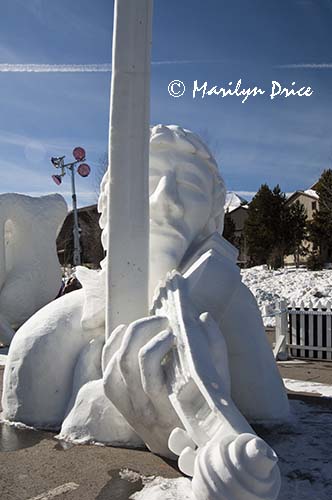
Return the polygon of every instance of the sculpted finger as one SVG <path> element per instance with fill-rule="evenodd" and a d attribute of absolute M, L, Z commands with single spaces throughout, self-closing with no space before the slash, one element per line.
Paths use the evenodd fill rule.
<path fill-rule="evenodd" d="M 167 319 L 157 316 L 152 316 L 148 318 L 144 318 L 132 323 L 126 330 L 119 353 L 119 365 L 121 373 L 127 385 L 129 390 L 133 389 L 135 393 L 140 382 L 139 351 L 143 346 L 168 325 Z"/>
<path fill-rule="evenodd" d="M 139 354 L 139 361 L 141 380 L 144 391 L 147 393 L 152 401 L 159 401 L 162 393 L 166 393 L 167 399 L 168 401 L 168 397 L 166 389 L 164 372 L 162 366 L 162 361 L 175 344 L 175 338 L 173 334 L 170 330 L 164 330 L 151 339 L 151 340 L 140 349 Z"/>
<path fill-rule="evenodd" d="M 127 420 L 127 416 L 133 414 L 132 404 L 128 394 L 127 386 L 121 374 L 119 366 L 118 352 L 113 355 L 111 359 L 108 363 L 104 371 L 103 376 L 103 383 L 104 391 L 106 396 Z"/>
<path fill-rule="evenodd" d="M 102 353 L 102 372 L 104 372 L 109 362 L 114 354 L 120 349 L 122 342 L 126 329 L 127 325 L 120 325 L 114 329 L 110 336 L 107 340 L 103 348 Z"/>
<path fill-rule="evenodd" d="M 181 453 L 181 454 L 178 460 L 178 466 L 181 471 L 185 474 L 192 477 L 194 474 L 194 467 L 196 459 L 197 453 L 190 447 L 186 447 Z"/>
<path fill-rule="evenodd" d="M 195 450 L 196 446 L 188 434 L 185 430 L 177 427 L 171 433 L 169 437 L 168 444 L 169 449 L 176 455 L 180 456 L 184 449 L 188 447 Z"/>

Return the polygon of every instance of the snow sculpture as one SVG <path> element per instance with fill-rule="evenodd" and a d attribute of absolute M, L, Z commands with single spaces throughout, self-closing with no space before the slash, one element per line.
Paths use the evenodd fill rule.
<path fill-rule="evenodd" d="M 221 237 L 225 188 L 212 155 L 194 133 L 176 126 L 158 126 L 152 129 L 150 144 L 150 240 L 148 253 L 148 157 L 149 72 L 152 0 L 115 0 L 110 136 L 110 170 L 104 181 L 99 205 L 102 211 L 103 243 L 107 248 L 107 259 L 99 273 L 82 269 L 79 276 L 84 288 L 46 306 L 23 325 L 11 346 L 4 376 L 3 406 L 5 418 L 43 427 L 61 427 L 60 437 L 79 440 L 100 440 L 117 445 L 138 446 L 144 443 L 153 451 L 164 456 L 179 456 L 179 467 L 192 477 L 192 498 L 198 500 L 275 500 L 279 492 L 280 480 L 275 454 L 253 431 L 241 412 L 252 419 L 275 419 L 288 413 L 287 399 L 266 338 L 258 308 L 248 289 L 242 285 L 239 270 L 236 265 L 236 250 Z M 150 297 L 151 315 L 144 318 L 148 293 Z M 137 256 L 130 246 L 137 243 Z M 127 180 L 121 177 L 122 164 Z M 131 142 L 125 143 L 127 131 Z"/>
<path fill-rule="evenodd" d="M 0 194 L 0 342 L 9 344 L 15 330 L 39 309 L 56 297 L 61 285 L 61 271 L 56 252 L 56 237 L 68 210 L 64 197 L 58 194 L 49 195 L 37 198 L 19 194 Z"/>
<path fill-rule="evenodd" d="M 83 288 L 48 304 L 21 327 L 11 346 L 5 371 L 3 405 L 5 418 L 43 428 L 61 429 L 60 437 L 82 442 L 101 441 L 109 444 L 138 447 L 144 443 L 153 451 L 167 457 L 179 456 L 179 467 L 193 478 L 193 492 L 199 500 L 244 498 L 244 490 L 252 498 L 275 499 L 279 486 L 279 477 L 275 454 L 253 431 L 247 421 L 274 420 L 287 417 L 288 411 L 287 398 L 267 340 L 257 304 L 250 292 L 242 283 L 236 262 L 237 250 L 221 237 L 225 188 L 212 155 L 196 135 L 179 127 L 159 125 L 151 129 L 150 150 L 150 272 L 151 316 L 126 325 L 119 325 L 105 343 L 105 261 L 100 272 L 79 268 L 78 272 Z M 102 240 L 104 247 L 107 243 L 107 185 L 109 181 L 107 173 L 102 182 L 98 206 L 101 213 Z M 219 485 L 213 493 L 212 484 Z"/>

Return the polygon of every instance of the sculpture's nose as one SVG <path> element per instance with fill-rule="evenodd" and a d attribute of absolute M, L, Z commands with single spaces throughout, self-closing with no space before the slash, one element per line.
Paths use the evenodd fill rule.
<path fill-rule="evenodd" d="M 175 171 L 166 173 L 160 180 L 154 192 L 150 197 L 150 216 L 152 220 L 159 224 L 169 223 L 175 220 L 182 218 L 184 210 L 178 192 Z"/>

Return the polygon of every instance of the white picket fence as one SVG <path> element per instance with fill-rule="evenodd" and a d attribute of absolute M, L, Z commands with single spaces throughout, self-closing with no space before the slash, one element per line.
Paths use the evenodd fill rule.
<path fill-rule="evenodd" d="M 332 316 L 331 303 L 328 303 L 323 306 L 319 303 L 315 308 L 311 303 L 307 306 L 304 306 L 303 302 L 298 306 L 294 303 L 289 307 L 284 300 L 277 303 L 276 312 L 276 340 L 274 352 L 276 358 L 282 360 L 288 357 L 327 360 L 332 360 Z"/>

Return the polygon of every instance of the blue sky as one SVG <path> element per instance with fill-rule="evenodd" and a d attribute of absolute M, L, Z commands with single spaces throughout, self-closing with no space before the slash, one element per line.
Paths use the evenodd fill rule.
<path fill-rule="evenodd" d="M 285 192 L 308 188 L 319 176 L 323 169 L 332 166 L 332 0 L 195 0 L 155 0 L 153 30 L 151 105 L 151 123 L 175 123 L 201 134 L 215 154 L 229 190 L 253 193 L 264 181 L 272 186 L 279 182 Z M 48 158 L 53 155 L 64 154 L 70 157 L 73 146 L 81 145 L 86 148 L 93 173 L 88 179 L 78 179 L 78 197 L 80 206 L 95 202 L 97 194 L 98 161 L 107 149 L 110 72 L 46 73 L 0 72 L 0 164 L 2 173 L 0 192 L 19 192 L 36 195 L 57 190 L 50 177 L 55 172 Z M 111 63 L 113 2 L 106 0 L 56 0 L 2 0 L 0 23 L 0 64 L 21 64 L 78 65 Z M 251 97 L 244 103 L 237 97 L 209 97 L 192 99 L 191 90 L 194 81 L 225 87 L 241 78 L 245 88 L 257 85 L 267 91 L 264 96 Z M 269 98 L 272 79 L 287 87 L 294 81 L 298 87 L 311 86 L 315 93 L 310 97 Z M 175 79 L 184 81 L 187 91 L 181 98 L 172 98 L 167 91 L 168 83 Z M 68 176 L 58 190 L 69 199 L 70 184 Z"/>

